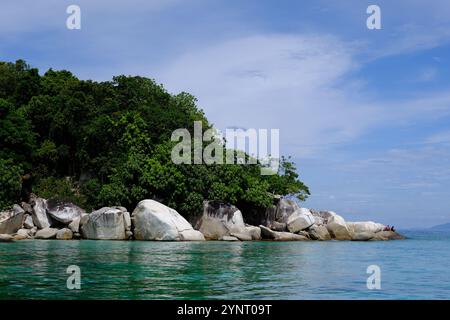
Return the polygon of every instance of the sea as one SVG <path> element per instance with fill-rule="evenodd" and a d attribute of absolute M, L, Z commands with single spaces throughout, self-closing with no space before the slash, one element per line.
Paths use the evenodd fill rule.
<path fill-rule="evenodd" d="M 60 241 L 52 240 L 26 240 L 0 244 L 0 299 L 56 299 L 60 300 L 85 299 L 236 299 L 264 300 L 269 299 L 306 299 L 450 299 L 450 232 L 412 231 L 404 230 L 407 240 L 362 242 L 341 241 L 279 242 L 260 241 L 246 242 L 222 242 L 218 241 L 196 242 L 97 241 L 85 240 Z"/>

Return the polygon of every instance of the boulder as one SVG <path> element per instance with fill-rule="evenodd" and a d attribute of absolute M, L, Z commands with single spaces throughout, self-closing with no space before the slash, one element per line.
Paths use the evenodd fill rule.
<path fill-rule="evenodd" d="M 368 231 L 363 231 L 365 232 L 354 233 L 351 240 L 354 241 L 367 241 L 373 239 L 375 235 L 375 233 Z"/>
<path fill-rule="evenodd" d="M 272 221 L 269 226 L 270 228 L 271 229 L 275 231 L 287 231 L 287 225 L 286 223 L 282 223 L 277 221 Z"/>
<path fill-rule="evenodd" d="M 13 234 L 13 239 L 16 240 L 21 241 L 19 240 L 24 240 L 29 239 L 29 237 L 19 234 L 15 234 L 14 236 Z"/>
<path fill-rule="evenodd" d="M 83 238 L 95 240 L 123 240 L 127 239 L 124 218 L 124 211 L 117 207 L 104 207 L 85 216 L 81 216 L 80 223 L 81 227 L 80 227 Z"/>
<path fill-rule="evenodd" d="M 241 241 L 249 241 L 253 240 L 251 236 L 247 233 L 230 233 L 231 237 L 234 237 L 240 240 Z"/>
<path fill-rule="evenodd" d="M 52 222 L 50 217 L 48 216 L 47 211 L 47 201 L 44 199 L 40 198 L 36 198 L 32 201 L 34 202 L 32 216 L 34 225 L 38 227 L 38 229 L 50 228 Z"/>
<path fill-rule="evenodd" d="M 398 233 L 393 231 L 382 231 L 374 234 L 374 237 L 370 240 L 401 240 L 405 239 L 405 237 Z"/>
<path fill-rule="evenodd" d="M 319 225 L 313 224 L 308 230 L 309 235 L 312 240 L 318 240 L 322 241 L 331 240 L 331 237 L 329 233 L 327 228 L 323 225 Z"/>
<path fill-rule="evenodd" d="M 23 222 L 25 218 L 25 211 L 16 205 L 11 210 L 0 212 L 0 234 L 13 234 L 17 232 L 17 230 L 21 229 L 23 225 Z"/>
<path fill-rule="evenodd" d="M 347 222 L 347 226 L 350 232 L 356 233 L 369 232 L 376 233 L 384 230 L 386 226 L 382 224 L 373 222 L 374 221 L 368 221 L 364 222 Z"/>
<path fill-rule="evenodd" d="M 292 200 L 281 198 L 278 202 L 276 210 L 276 217 L 275 221 L 282 223 L 288 223 L 288 219 L 292 214 L 300 209 L 299 205 L 294 201 Z"/>
<path fill-rule="evenodd" d="M 153 240 L 176 241 L 204 240 L 203 235 L 198 231 L 194 230 L 190 223 L 185 219 L 175 210 L 153 200 L 143 200 L 136 207 L 132 214 L 132 218 L 134 225 L 134 235 L 136 240 Z"/>
<path fill-rule="evenodd" d="M 313 216 L 309 210 L 305 208 L 299 208 L 299 209 L 293 212 L 289 217 L 287 221 L 287 226 L 288 230 L 292 233 L 296 233 L 298 232 L 306 229 L 315 223 L 315 220 Z"/>
<path fill-rule="evenodd" d="M 53 199 L 49 199 L 47 202 L 47 211 L 50 216 L 55 220 L 60 222 L 66 225 L 70 224 L 73 220 L 80 217 L 85 211 L 72 203 L 62 201 Z"/>
<path fill-rule="evenodd" d="M 329 232 L 333 239 L 340 240 L 351 240 L 351 236 L 350 232 L 347 227 L 345 220 L 340 216 L 336 214 L 328 218 L 327 225 L 326 225 Z"/>
<path fill-rule="evenodd" d="M 226 236 L 222 236 L 217 240 L 224 241 L 240 241 L 237 237 L 233 236 L 228 236 L 224 235 Z"/>
<path fill-rule="evenodd" d="M 31 237 L 31 230 L 29 229 L 19 229 L 16 234 L 17 235 L 22 237 L 29 238 Z"/>
<path fill-rule="evenodd" d="M 14 239 L 12 235 L 6 234 L 0 234 L 0 242 L 12 242 Z"/>
<path fill-rule="evenodd" d="M 246 230 L 246 234 L 250 235 L 251 239 L 254 240 L 261 240 L 261 230 L 260 228 L 256 226 L 252 226 L 246 225 L 245 230 Z"/>
<path fill-rule="evenodd" d="M 73 237 L 73 233 L 70 229 L 66 228 L 62 228 L 64 229 L 59 230 L 56 235 L 56 239 L 61 240 L 71 240 Z"/>
<path fill-rule="evenodd" d="M 332 211 L 319 211 L 311 209 L 310 211 L 313 216 L 315 219 L 315 224 L 320 225 L 325 225 L 327 224 L 329 219 L 334 216 L 336 215 L 336 213 Z"/>
<path fill-rule="evenodd" d="M 232 205 L 215 201 L 204 201 L 204 207 L 203 214 L 196 225 L 196 229 L 202 233 L 206 239 L 216 240 L 223 236 L 228 236 L 232 233 L 246 233 L 245 225 L 241 211 L 239 209 Z"/>
<path fill-rule="evenodd" d="M 34 226 L 33 220 L 31 215 L 30 214 L 26 214 L 25 217 L 23 224 L 24 227 L 28 229 L 32 229 Z"/>
<path fill-rule="evenodd" d="M 268 239 L 278 241 L 302 241 L 309 240 L 308 238 L 302 235 L 286 232 L 280 232 L 274 231 L 264 226 L 260 225 L 261 233 L 263 239 Z"/>
<path fill-rule="evenodd" d="M 132 224 L 131 223 L 131 219 L 130 214 L 125 208 L 124 217 L 124 221 L 125 229 L 126 231 L 130 231 L 131 229 Z"/>
<path fill-rule="evenodd" d="M 59 229 L 51 228 L 45 228 L 36 232 L 35 237 L 35 239 L 52 239 L 56 237 L 58 230 Z"/>
<path fill-rule="evenodd" d="M 33 213 L 33 209 L 31 205 L 29 203 L 23 202 L 22 201 L 21 206 L 25 212 L 31 215 Z"/>
<path fill-rule="evenodd" d="M 68 225 L 68 227 L 71 231 L 75 233 L 79 233 L 80 224 L 81 216 L 76 218 Z"/>

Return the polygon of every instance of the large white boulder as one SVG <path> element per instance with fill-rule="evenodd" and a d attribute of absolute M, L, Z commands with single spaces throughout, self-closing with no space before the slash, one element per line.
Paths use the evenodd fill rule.
<path fill-rule="evenodd" d="M 345 220 L 340 216 L 336 214 L 328 218 L 328 220 L 327 225 L 326 225 L 329 232 L 332 237 L 333 238 L 337 240 L 351 240 L 351 236 L 350 232 L 347 227 Z"/>
<path fill-rule="evenodd" d="M 11 210 L 0 212 L 0 234 L 11 234 L 15 233 L 22 228 L 23 222 L 25 218 L 25 212 L 19 205 L 15 205 Z"/>
<path fill-rule="evenodd" d="M 66 228 L 62 228 L 64 229 L 59 230 L 56 235 L 56 239 L 61 240 L 71 240 L 73 237 L 73 233 L 70 229 Z"/>
<path fill-rule="evenodd" d="M 70 226 L 72 231 L 76 233 L 76 222 L 80 225 L 81 233 L 83 238 L 95 240 L 124 240 L 128 238 L 126 234 L 126 222 L 124 216 L 125 215 L 124 208 L 118 207 L 105 207 L 86 215 L 82 215 L 80 221 L 76 218 Z"/>
<path fill-rule="evenodd" d="M 193 229 L 192 225 L 175 210 L 166 206 L 163 204 L 153 200 L 143 200 L 136 207 L 132 214 L 132 218 L 134 225 L 134 231 L 135 239 L 140 240 L 152 240 L 175 241 L 189 241 L 204 240 L 203 234 L 200 232 Z"/>
<path fill-rule="evenodd" d="M 279 201 L 276 208 L 276 221 L 282 223 L 287 223 L 290 216 L 300 209 L 299 205 L 294 201 L 292 200 L 282 198 Z"/>
<path fill-rule="evenodd" d="M 369 232 L 375 233 L 380 232 L 384 230 L 386 226 L 380 223 L 378 223 L 371 221 L 367 221 L 365 222 L 347 222 L 347 226 L 350 232 L 356 233 Z"/>
<path fill-rule="evenodd" d="M 51 228 L 45 228 L 36 232 L 35 239 L 51 239 L 56 238 L 56 237 L 58 230 L 59 229 Z"/>
<path fill-rule="evenodd" d="M 310 209 L 311 213 L 315 219 L 315 224 L 318 225 L 326 225 L 331 217 L 336 215 L 336 213 L 332 211 L 321 211 L 311 210 Z"/>
<path fill-rule="evenodd" d="M 48 216 L 47 211 L 47 202 L 45 199 L 39 198 L 34 199 L 34 200 L 32 217 L 34 225 L 38 227 L 38 229 L 42 229 L 50 227 L 52 223 L 51 218 Z"/>
<path fill-rule="evenodd" d="M 296 233 L 300 231 L 304 230 L 311 226 L 315 223 L 315 220 L 313 216 L 309 210 L 305 208 L 299 208 L 294 212 L 290 215 L 287 221 L 287 226 L 288 230 L 292 233 Z"/>
<path fill-rule="evenodd" d="M 233 205 L 214 201 L 204 201 L 204 207 L 203 214 L 196 224 L 196 228 L 203 234 L 206 239 L 217 240 L 224 236 L 229 236 L 233 233 L 240 234 L 245 234 L 251 231 L 246 228 L 241 211 Z"/>
<path fill-rule="evenodd" d="M 47 212 L 53 219 L 62 223 L 66 225 L 70 224 L 73 220 L 80 217 L 85 211 L 79 207 L 72 203 L 62 201 L 53 199 L 49 199 L 47 202 Z"/>

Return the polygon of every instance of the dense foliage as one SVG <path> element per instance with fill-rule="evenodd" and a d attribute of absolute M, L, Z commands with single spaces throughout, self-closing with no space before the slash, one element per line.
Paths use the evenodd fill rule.
<path fill-rule="evenodd" d="M 212 126 L 196 105 L 196 98 L 186 93 L 171 95 L 162 86 L 147 78 L 119 76 L 108 82 L 81 81 L 67 71 L 55 71 L 51 69 L 41 76 L 37 69 L 31 68 L 22 60 L 15 63 L 0 63 L 0 207 L 5 207 L 19 200 L 21 192 L 21 178 L 26 174 L 32 176 L 33 192 L 43 197 L 58 197 L 68 199 L 88 209 L 109 205 L 122 205 L 132 210 L 138 201 L 148 198 L 156 199 L 186 215 L 200 212 L 203 199 L 227 201 L 239 205 L 262 207 L 270 206 L 272 202 L 271 194 L 288 194 L 303 199 L 309 194 L 308 188 L 299 180 L 293 163 L 283 158 L 279 174 L 271 176 L 260 176 L 260 165 L 176 165 L 171 160 L 170 154 L 175 142 L 169 140 L 174 129 L 185 128 L 193 132 L 193 121 L 202 121 L 204 131 Z"/>

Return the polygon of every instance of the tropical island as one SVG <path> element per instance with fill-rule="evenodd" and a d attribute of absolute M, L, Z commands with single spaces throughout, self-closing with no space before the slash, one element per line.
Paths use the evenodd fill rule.
<path fill-rule="evenodd" d="M 214 128 L 197 105 L 196 97 L 184 92 L 173 96 L 151 79 L 140 77 L 118 76 L 106 82 L 80 80 L 68 71 L 48 70 L 44 75 L 21 59 L 13 63 L 0 61 L 0 241 L 9 241 L 31 239 L 61 239 L 197 241 L 208 240 L 240 241 L 261 240 L 294 241 L 321 240 L 355 240 L 360 241 L 402 239 L 403 237 L 389 227 L 375 222 L 350 222 L 334 212 L 302 208 L 299 204 L 310 195 L 309 189 L 299 178 L 295 164 L 289 158 L 281 157 L 278 172 L 272 175 L 261 175 L 262 163 L 220 165 L 203 163 L 193 165 L 173 163 L 170 152 L 177 143 L 171 140 L 173 130 L 184 128 L 193 134 L 195 122 L 201 121 L 203 131 Z M 239 151 L 234 151 L 235 158 L 239 156 Z"/>

